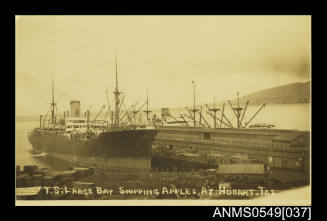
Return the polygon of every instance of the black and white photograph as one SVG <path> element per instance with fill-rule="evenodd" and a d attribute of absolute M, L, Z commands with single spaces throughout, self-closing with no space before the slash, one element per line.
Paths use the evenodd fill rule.
<path fill-rule="evenodd" d="M 311 16 L 305 15 L 104 15 L 15 15 L 15 22 L 15 190 L 16 205 L 234 205 L 311 205 Z"/>

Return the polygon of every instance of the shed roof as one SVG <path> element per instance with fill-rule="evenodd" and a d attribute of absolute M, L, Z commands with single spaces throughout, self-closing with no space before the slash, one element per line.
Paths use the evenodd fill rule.
<path fill-rule="evenodd" d="M 224 134 L 233 134 L 237 135 L 241 134 L 246 135 L 250 135 L 271 136 L 272 140 L 279 141 L 291 141 L 306 133 L 310 133 L 307 131 L 290 130 L 268 129 L 262 129 L 240 128 L 215 128 L 193 127 L 176 127 L 164 126 L 160 126 L 158 131 L 162 131 L 191 132 L 206 132 Z"/>

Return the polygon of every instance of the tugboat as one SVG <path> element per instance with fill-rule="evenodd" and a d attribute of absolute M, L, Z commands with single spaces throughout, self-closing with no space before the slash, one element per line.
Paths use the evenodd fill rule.
<path fill-rule="evenodd" d="M 71 110 L 70 117 L 68 111 L 64 113 L 63 119 L 57 120 L 55 115 L 54 86 L 52 81 L 51 121 L 47 123 L 44 118 L 40 115 L 40 126 L 29 133 L 28 139 L 36 152 L 42 153 L 84 166 L 91 166 L 105 168 L 115 170 L 136 170 L 147 171 L 151 170 L 151 147 L 157 132 L 155 125 L 150 123 L 148 105 L 148 98 L 146 102 L 147 106 L 147 125 L 140 126 L 134 124 L 129 116 L 130 112 L 128 109 L 121 117 L 123 99 L 121 103 L 120 99 L 122 93 L 118 89 L 117 64 L 117 57 L 116 60 L 116 83 L 114 92 L 115 102 L 115 108 L 114 112 L 109 110 L 111 113 L 111 122 L 106 120 L 96 120 L 100 113 L 104 109 L 105 105 L 94 119 L 90 121 L 90 110 L 86 111 L 85 116 L 80 116 L 80 101 L 71 101 Z M 144 104 L 138 111 L 145 105 Z"/>

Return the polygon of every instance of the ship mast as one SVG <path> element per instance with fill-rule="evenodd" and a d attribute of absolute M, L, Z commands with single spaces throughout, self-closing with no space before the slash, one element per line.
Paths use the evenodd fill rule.
<path fill-rule="evenodd" d="M 216 108 L 215 103 L 215 96 L 214 98 L 214 108 L 210 109 L 209 110 L 213 112 L 214 112 L 214 127 L 215 129 L 217 124 L 216 119 L 217 119 L 216 116 L 216 112 L 220 110 L 219 108 Z"/>
<path fill-rule="evenodd" d="M 118 88 L 118 84 L 117 67 L 117 53 L 116 56 L 116 82 L 115 91 L 113 92 L 115 96 L 115 126 L 119 127 L 119 102 L 120 104 L 119 95 L 122 93 L 120 92 L 119 92 Z"/>
<path fill-rule="evenodd" d="M 195 109 L 195 83 L 196 82 L 192 81 L 193 85 L 193 99 L 194 97 L 193 102 L 194 100 L 193 105 L 193 109 L 189 110 L 192 112 L 193 112 L 193 124 L 195 128 L 196 124 L 196 121 L 195 114 L 198 110 L 199 109 Z"/>
<path fill-rule="evenodd" d="M 55 122 L 55 118 L 54 114 L 56 102 L 55 104 L 54 99 L 54 85 L 53 76 L 52 79 L 52 103 L 50 103 L 52 107 L 51 119 L 51 123 L 54 124 Z"/>
<path fill-rule="evenodd" d="M 132 114 L 133 112 L 133 120 L 135 126 L 136 124 L 136 113 L 137 115 L 136 107 L 135 98 L 134 101 L 134 108 Z"/>
<path fill-rule="evenodd" d="M 147 107 L 146 111 L 144 111 L 146 114 L 147 119 L 146 117 L 146 122 L 148 125 L 149 117 L 149 113 L 151 113 L 151 111 L 149 111 L 148 106 L 149 101 L 148 100 L 148 88 L 147 91 L 147 102 L 146 100 Z"/>
<path fill-rule="evenodd" d="M 241 126 L 240 118 L 241 114 L 240 116 L 242 110 L 244 109 L 240 107 L 239 104 L 239 93 L 237 90 L 237 107 L 232 109 L 236 111 L 236 115 L 235 113 L 237 120 L 237 128 L 240 128 Z"/>

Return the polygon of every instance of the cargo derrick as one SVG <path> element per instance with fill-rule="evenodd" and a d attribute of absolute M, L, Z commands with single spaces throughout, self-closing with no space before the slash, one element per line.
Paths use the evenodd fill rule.
<path fill-rule="evenodd" d="M 222 106 L 222 108 L 216 107 L 215 96 L 214 99 L 214 103 L 212 109 L 206 103 L 205 105 L 207 109 L 205 112 L 208 115 L 213 119 L 213 128 L 221 128 L 225 127 L 230 128 L 247 128 L 252 120 L 256 117 L 266 104 L 262 105 L 255 114 L 251 117 L 249 121 L 244 123 L 243 121 L 249 104 L 249 100 L 248 99 L 244 108 L 240 106 L 239 96 L 239 92 L 237 92 L 237 105 L 235 108 L 229 99 L 227 102 L 236 118 L 236 126 L 231 121 L 225 114 L 225 102 Z M 201 106 L 201 110 L 196 109 L 195 96 L 195 81 L 192 81 L 193 87 L 193 109 L 186 107 L 185 108 L 188 114 L 182 113 L 180 115 L 181 121 L 169 113 L 166 117 L 169 116 L 176 121 L 170 123 L 181 123 L 186 126 L 191 126 L 185 119 L 185 117 L 193 122 L 193 127 L 202 127 L 211 128 L 211 126 L 206 119 L 202 111 L 202 107 Z M 196 119 L 196 113 L 199 112 L 199 120 Z M 222 109 L 220 118 L 217 114 Z M 217 123 L 218 120 L 220 124 Z"/>
<path fill-rule="evenodd" d="M 215 129 L 217 125 L 216 120 L 217 120 L 216 117 L 216 112 L 220 111 L 220 109 L 218 108 L 216 108 L 215 103 L 215 96 L 214 99 L 214 107 L 210 109 L 209 108 L 210 112 L 213 112 L 214 114 L 213 113 L 214 117 L 214 127 Z"/>
<path fill-rule="evenodd" d="M 196 118 L 195 116 L 197 115 L 195 115 L 198 110 L 199 112 L 199 110 L 195 108 L 195 83 L 196 82 L 192 81 L 193 85 L 193 96 L 194 100 L 193 105 L 193 109 L 188 110 L 191 111 L 193 114 L 193 125 L 195 128 L 196 124 Z"/>
<path fill-rule="evenodd" d="M 150 118 L 149 120 L 149 115 L 151 112 L 148 108 L 149 101 L 148 96 L 148 89 L 147 92 L 147 100 L 146 105 L 147 103 L 147 107 L 146 111 L 142 111 L 146 113 L 146 124 L 148 125 Z"/>

